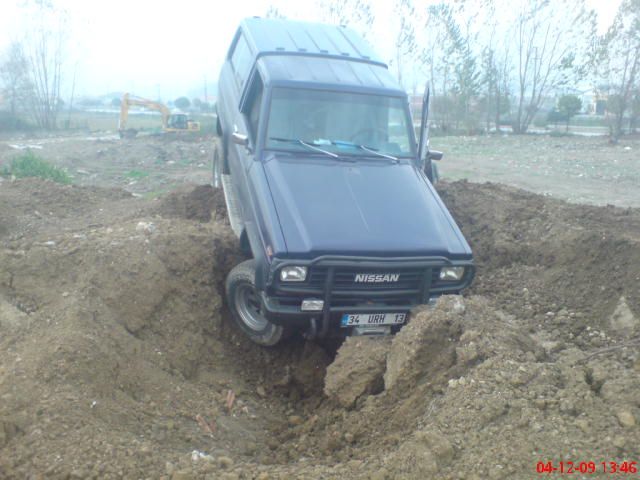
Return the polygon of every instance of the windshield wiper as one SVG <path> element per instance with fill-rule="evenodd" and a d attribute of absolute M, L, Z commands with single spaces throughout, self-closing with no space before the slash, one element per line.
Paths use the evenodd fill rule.
<path fill-rule="evenodd" d="M 330 141 L 331 144 L 338 146 L 346 146 L 358 148 L 369 153 L 385 158 L 392 160 L 396 162 L 399 161 L 397 157 L 379 152 L 377 149 L 368 146 L 346 141 Z"/>
<path fill-rule="evenodd" d="M 319 148 L 313 144 L 315 142 L 309 142 L 299 139 L 291 139 L 276 137 L 269 137 L 269 139 L 274 141 L 281 142 L 291 143 L 303 145 L 309 149 L 320 152 L 338 160 L 343 159 L 338 155 L 323 149 Z"/>

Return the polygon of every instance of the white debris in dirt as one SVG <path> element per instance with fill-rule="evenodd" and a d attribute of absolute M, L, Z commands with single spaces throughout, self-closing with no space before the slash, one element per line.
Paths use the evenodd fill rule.
<path fill-rule="evenodd" d="M 609 327 L 616 333 L 623 336 L 627 336 L 633 333 L 633 331 L 640 327 L 640 320 L 638 320 L 630 309 L 626 299 L 623 295 L 619 300 L 613 313 L 609 318 Z"/>
<path fill-rule="evenodd" d="M 42 246 L 52 247 L 56 245 L 56 242 L 51 240 L 49 241 L 43 242 Z"/>
<path fill-rule="evenodd" d="M 462 297 L 454 296 L 453 299 L 451 307 L 450 307 L 453 312 L 460 315 L 465 313 L 466 308 L 464 303 L 462 299 Z"/>
<path fill-rule="evenodd" d="M 201 460 L 214 461 L 214 458 L 210 455 L 198 450 L 193 450 L 191 454 L 191 460 L 195 462 Z"/>
<path fill-rule="evenodd" d="M 629 151 L 632 149 L 630 146 L 626 146 L 625 145 L 624 150 Z"/>
<path fill-rule="evenodd" d="M 150 235 L 155 232 L 157 228 L 154 223 L 150 222 L 146 222 L 140 221 L 136 226 L 136 231 L 145 233 L 146 235 Z"/>

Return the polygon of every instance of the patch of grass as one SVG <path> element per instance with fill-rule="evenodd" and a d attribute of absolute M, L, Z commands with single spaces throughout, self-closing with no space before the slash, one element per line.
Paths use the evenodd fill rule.
<path fill-rule="evenodd" d="M 36 155 L 32 151 L 28 151 L 22 155 L 13 159 L 9 167 L 5 167 L 2 172 L 2 176 L 15 176 L 16 178 L 37 177 L 50 180 L 64 184 L 72 184 L 72 178 L 63 170 L 53 165 Z"/>
<path fill-rule="evenodd" d="M 146 171 L 136 170 L 135 169 L 127 172 L 125 172 L 124 176 L 128 178 L 138 180 L 146 177 L 150 175 L 150 173 Z"/>

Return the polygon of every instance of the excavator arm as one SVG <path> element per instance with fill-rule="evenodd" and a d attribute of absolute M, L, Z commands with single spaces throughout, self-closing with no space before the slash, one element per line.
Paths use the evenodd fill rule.
<path fill-rule="evenodd" d="M 138 97 L 131 96 L 129 93 L 124 93 L 122 99 L 118 129 L 121 137 L 135 136 L 134 130 L 130 129 L 127 129 L 128 114 L 130 106 L 141 106 L 150 110 L 159 111 L 162 118 L 162 126 L 165 131 L 168 127 L 170 113 L 169 109 L 162 103 Z"/>
<path fill-rule="evenodd" d="M 200 126 L 199 122 L 195 122 L 187 119 L 185 114 L 177 114 L 172 116 L 169 109 L 162 103 L 138 97 L 132 96 L 128 93 L 124 93 L 122 98 L 118 130 L 121 138 L 128 138 L 133 137 L 137 134 L 137 130 L 127 128 L 128 115 L 130 106 L 141 106 L 150 110 L 159 111 L 162 118 L 162 127 L 164 132 L 181 132 L 185 131 L 194 132 L 200 131 Z M 181 116 L 185 117 L 182 122 L 174 122 Z M 181 123 L 180 127 L 175 124 Z"/>

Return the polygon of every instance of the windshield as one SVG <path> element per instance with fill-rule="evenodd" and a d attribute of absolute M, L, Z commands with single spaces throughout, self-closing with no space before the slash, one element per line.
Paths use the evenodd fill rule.
<path fill-rule="evenodd" d="M 329 91 L 324 91 L 284 88 L 274 88 L 268 122 L 266 148 L 297 151 L 308 150 L 301 141 L 341 155 L 373 155 L 367 149 L 397 157 L 410 157 L 414 156 L 406 110 L 406 99 L 397 97 Z M 296 141 L 283 142 L 282 138 Z"/>

